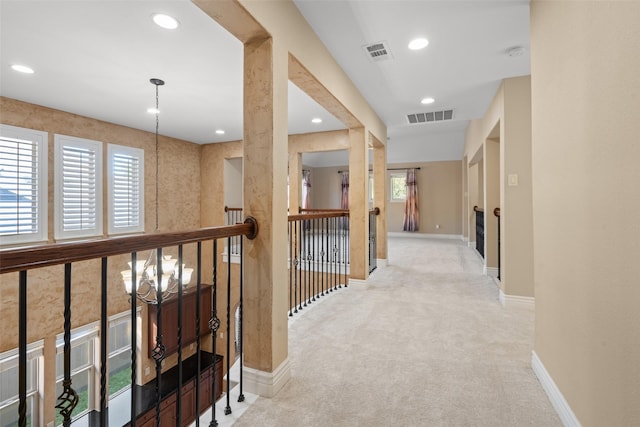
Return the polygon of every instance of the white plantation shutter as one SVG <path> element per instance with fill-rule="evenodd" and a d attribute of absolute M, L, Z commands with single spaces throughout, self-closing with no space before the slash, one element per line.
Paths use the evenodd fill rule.
<path fill-rule="evenodd" d="M 108 149 L 109 166 L 108 171 L 109 193 L 109 234 L 116 234 L 138 232 L 144 231 L 144 151 L 140 149 L 109 144 Z"/>
<path fill-rule="evenodd" d="M 56 181 L 56 231 L 55 235 L 57 239 L 102 236 L 102 143 L 100 142 L 60 135 L 55 135 Z"/>
<path fill-rule="evenodd" d="M 6 125 L 0 125 L 0 244 L 4 245 L 37 242 L 47 240 L 47 147 L 48 133 Z"/>

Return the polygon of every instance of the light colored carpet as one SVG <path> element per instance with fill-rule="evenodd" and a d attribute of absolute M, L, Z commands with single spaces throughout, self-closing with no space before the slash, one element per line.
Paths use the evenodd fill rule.
<path fill-rule="evenodd" d="M 453 240 L 394 238 L 389 240 L 389 265 L 376 271 L 366 284 L 353 285 L 332 294 L 303 312 L 289 327 L 289 356 L 292 368 L 292 378 L 277 396 L 271 399 L 259 398 L 236 422 L 236 426 L 534 426 L 561 426 L 560 421 L 535 377 L 530 365 L 533 342 L 533 309 L 525 307 L 502 307 L 498 300 L 498 289 L 491 279 L 482 275 L 482 265 L 478 256 L 462 242 Z"/>

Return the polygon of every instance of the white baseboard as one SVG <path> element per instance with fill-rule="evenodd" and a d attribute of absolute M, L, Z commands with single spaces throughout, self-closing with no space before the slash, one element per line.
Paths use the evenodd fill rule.
<path fill-rule="evenodd" d="M 367 284 L 367 280 L 361 279 L 357 279 L 349 278 L 349 285 L 356 285 Z"/>
<path fill-rule="evenodd" d="M 498 274 L 498 268 L 494 267 L 488 267 L 484 266 L 483 269 L 483 274 L 489 276 L 493 278 L 497 278 Z"/>
<path fill-rule="evenodd" d="M 386 236 L 391 237 L 416 238 L 423 238 L 428 239 L 426 238 L 449 239 L 460 239 L 462 235 L 446 234 L 430 234 L 426 233 L 406 232 L 388 232 Z"/>
<path fill-rule="evenodd" d="M 388 265 L 388 259 L 376 259 L 376 264 L 377 268 L 383 267 L 387 267 Z"/>
<path fill-rule="evenodd" d="M 244 388 L 250 393 L 256 394 L 260 396 L 270 398 L 276 395 L 289 380 L 291 376 L 291 372 L 289 360 L 287 357 L 281 364 L 281 365 L 272 372 L 266 372 L 257 370 L 252 368 L 244 367 L 243 372 Z"/>
<path fill-rule="evenodd" d="M 580 423 L 566 400 L 539 358 L 536 353 L 532 350 L 532 368 L 547 395 L 565 427 L 581 427 Z"/>
<path fill-rule="evenodd" d="M 465 236 L 461 236 L 463 235 L 460 236 L 463 242 L 468 242 L 469 240 L 469 238 Z"/>
<path fill-rule="evenodd" d="M 468 241 L 468 247 L 473 248 L 475 249 L 476 245 L 476 242 L 474 241 Z"/>
<path fill-rule="evenodd" d="M 512 295 L 506 295 L 500 288 L 499 293 L 499 299 L 502 305 L 505 306 L 509 305 L 510 306 L 514 305 L 529 306 L 533 308 L 535 307 L 535 298 L 533 297 L 522 296 Z"/>

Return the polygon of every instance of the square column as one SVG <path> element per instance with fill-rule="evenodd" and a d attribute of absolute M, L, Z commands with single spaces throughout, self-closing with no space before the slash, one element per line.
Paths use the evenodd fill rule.
<path fill-rule="evenodd" d="M 244 252 L 244 300 L 243 317 L 245 377 L 247 391 L 266 396 L 274 396 L 289 378 L 287 358 L 288 354 L 287 282 L 287 247 L 281 243 L 287 237 L 287 165 L 288 155 L 287 120 L 287 51 L 271 39 L 260 39 L 246 42 L 244 52 L 244 158 L 243 169 L 244 179 L 243 200 L 245 215 L 256 217 L 259 227 L 258 236 L 253 240 L 247 240 Z"/>
<path fill-rule="evenodd" d="M 368 188 L 368 147 L 366 143 L 364 128 L 351 128 L 349 132 L 350 145 L 349 154 L 349 205 L 350 217 L 349 221 L 350 227 L 350 279 L 363 280 L 368 278 L 369 264 L 368 252 L 369 244 L 368 236 L 369 232 L 368 224 L 369 220 Z"/>
<path fill-rule="evenodd" d="M 373 148 L 373 169 L 374 199 L 373 208 L 378 207 L 381 211 L 376 217 L 377 222 L 376 227 L 376 258 L 388 260 L 387 239 L 387 208 L 386 179 L 386 146 L 381 144 L 375 144 Z"/>

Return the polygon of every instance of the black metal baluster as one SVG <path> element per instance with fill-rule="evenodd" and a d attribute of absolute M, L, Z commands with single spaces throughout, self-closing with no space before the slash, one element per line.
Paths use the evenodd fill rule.
<path fill-rule="evenodd" d="M 321 250 L 320 254 L 321 258 L 321 296 L 324 296 L 325 284 L 325 240 L 326 232 L 325 234 L 326 226 L 326 221 L 323 217 L 321 220 L 321 234 L 320 232 Z"/>
<path fill-rule="evenodd" d="M 162 381 L 161 377 L 162 363 L 165 357 L 166 349 L 163 343 L 162 326 L 162 278 L 163 274 L 162 267 L 162 248 L 157 248 L 156 273 L 156 284 L 157 306 L 157 329 L 156 344 L 152 352 L 152 357 L 155 361 L 156 377 L 155 382 L 156 404 L 155 413 L 156 411 L 156 426 L 160 427 L 161 407 L 160 409 L 161 399 L 161 389 Z"/>
<path fill-rule="evenodd" d="M 344 226 L 343 222 L 341 221 L 341 217 L 336 217 L 336 225 L 334 229 L 333 252 L 334 274 L 334 290 L 338 290 L 338 269 L 339 265 L 338 264 L 338 248 L 337 250 L 339 228 Z M 340 227 L 336 226 L 340 224 Z"/>
<path fill-rule="evenodd" d="M 136 370 L 137 358 L 136 344 L 137 340 L 137 306 L 136 302 L 137 296 L 137 252 L 132 252 L 131 257 L 132 267 L 130 312 L 131 320 L 131 388 L 130 427 L 136 427 L 137 407 L 137 396 L 135 395 L 136 389 L 135 385 L 137 372 Z"/>
<path fill-rule="evenodd" d="M 327 250 L 328 266 L 328 292 L 333 292 L 334 277 L 333 270 L 334 265 L 332 261 L 333 254 L 332 241 L 332 235 L 335 231 L 335 218 L 328 218 L 329 223 L 327 244 L 328 244 Z"/>
<path fill-rule="evenodd" d="M 293 315 L 292 307 L 293 299 L 292 297 L 293 291 L 292 287 L 293 283 L 294 261 L 293 252 L 293 244 L 292 223 L 290 220 L 288 223 L 288 243 L 289 249 L 288 247 L 289 253 L 289 297 L 289 316 L 292 317 Z"/>
<path fill-rule="evenodd" d="M 240 238 L 240 295 L 238 327 L 239 331 L 239 336 L 235 338 L 239 341 L 239 366 L 240 370 L 239 374 L 240 376 L 239 381 L 239 393 L 238 402 L 242 402 L 246 399 L 243 393 L 243 239 L 241 235 Z"/>
<path fill-rule="evenodd" d="M 108 325 L 107 298 L 107 258 L 102 256 L 101 263 L 101 297 L 100 348 L 100 422 L 103 427 L 107 425 L 106 411 L 107 405 L 107 348 Z"/>
<path fill-rule="evenodd" d="M 338 287 L 341 288 L 342 286 L 342 276 L 343 268 L 341 260 L 342 252 L 343 240 L 345 232 L 344 228 L 339 231 L 337 245 L 337 251 L 336 256 L 338 264 Z M 345 217 L 341 217 L 341 222 L 346 225 L 345 221 Z"/>
<path fill-rule="evenodd" d="M 23 270 L 19 272 L 19 346 L 18 357 L 18 373 L 19 419 L 18 421 L 19 427 L 26 427 L 27 418 L 26 413 L 27 375 L 27 271 Z"/>
<path fill-rule="evenodd" d="M 228 415 L 232 413 L 230 405 L 230 336 L 230 332 L 231 292 L 231 263 L 228 259 L 227 266 L 227 299 L 226 322 L 226 361 L 227 393 L 226 400 L 225 415 Z M 231 245 L 231 239 L 229 236 L 227 240 L 227 245 Z"/>
<path fill-rule="evenodd" d="M 219 425 L 216 419 L 216 372 L 217 336 L 217 332 L 220 326 L 220 320 L 217 316 L 217 255 L 218 251 L 217 246 L 217 240 L 214 240 L 213 245 L 213 281 L 212 304 L 212 308 L 211 317 L 209 321 L 209 327 L 211 331 L 212 341 L 212 365 L 211 386 L 211 391 L 213 404 L 211 409 L 212 411 L 211 419 L 209 427 L 215 427 Z"/>
<path fill-rule="evenodd" d="M 298 291 L 301 280 L 300 264 L 301 262 L 299 255 L 300 253 L 298 246 L 299 241 L 298 238 L 299 237 L 298 228 L 299 221 L 294 221 L 295 233 L 295 250 L 296 262 L 295 260 L 296 268 L 296 273 L 295 271 L 296 280 L 294 292 L 294 303 L 296 308 L 294 312 L 297 313 L 299 309 L 302 309 L 301 303 L 298 308 L 298 304 L 300 300 L 298 297 Z"/>
<path fill-rule="evenodd" d="M 307 307 L 307 298 L 308 294 L 307 290 L 308 278 L 308 268 L 307 245 L 308 245 L 307 238 L 307 232 L 304 219 L 301 223 L 302 240 L 301 247 L 301 256 L 303 269 L 305 265 L 305 261 L 307 262 L 306 271 L 303 271 L 303 294 L 301 294 L 301 298 L 303 295 L 304 301 L 304 306 Z"/>
<path fill-rule="evenodd" d="M 316 286 L 317 266 L 317 238 L 316 234 L 317 226 L 317 218 L 315 218 L 311 221 L 312 249 L 312 259 L 313 263 L 312 274 L 312 285 L 313 283 L 312 292 L 312 301 L 316 301 L 316 296 L 317 290 Z"/>
<path fill-rule="evenodd" d="M 182 389 L 183 379 L 182 342 L 183 320 L 183 297 L 182 280 L 183 246 L 181 243 L 178 247 L 178 323 L 177 327 L 178 347 L 177 355 L 178 361 L 178 385 L 176 397 L 176 426 L 180 427 L 182 423 Z M 200 304 L 198 299 L 196 305 Z M 199 377 L 199 371 L 197 375 Z"/>
<path fill-rule="evenodd" d="M 196 283 L 196 302 L 197 300 L 196 309 L 196 348 L 197 368 L 195 396 L 195 409 L 196 416 L 195 423 L 196 427 L 199 427 L 200 423 L 200 375 L 202 369 L 201 364 L 201 332 L 200 328 L 201 314 L 201 267 L 202 243 L 198 240 L 197 245 Z"/>
<path fill-rule="evenodd" d="M 69 427 L 71 424 L 71 415 L 78 402 L 78 395 L 72 387 L 71 372 L 71 292 L 71 263 L 65 263 L 64 286 L 64 337 L 63 360 L 64 369 L 63 390 L 58 398 L 58 402 L 55 408 L 59 409 L 60 414 L 63 416 L 63 427 Z"/>

